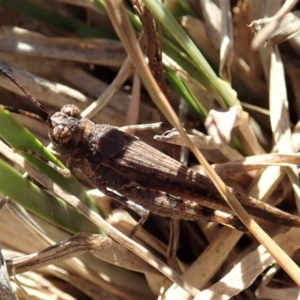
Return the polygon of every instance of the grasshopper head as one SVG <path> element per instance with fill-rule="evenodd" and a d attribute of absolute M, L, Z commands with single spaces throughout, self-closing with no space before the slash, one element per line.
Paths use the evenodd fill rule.
<path fill-rule="evenodd" d="M 54 146 L 54 150 L 59 154 L 69 154 L 73 152 L 81 140 L 88 122 L 91 122 L 86 119 L 81 117 L 79 109 L 74 105 L 67 105 L 63 106 L 60 112 L 53 113 L 53 112 L 45 107 L 32 96 L 12 75 L 3 68 L 0 63 L 0 72 L 12 81 L 28 98 L 35 106 L 46 112 L 48 116 L 46 120 L 38 114 L 33 113 L 19 109 L 14 108 L 9 106 L 1 105 L 2 108 L 12 112 L 30 117 L 39 121 L 45 125 L 50 129 L 49 133 L 49 137 Z"/>
<path fill-rule="evenodd" d="M 51 115 L 48 120 L 51 126 L 49 133 L 49 137 L 54 146 L 54 150 L 61 155 L 68 154 L 72 153 L 77 146 L 81 140 L 83 136 L 85 128 L 85 119 L 81 117 L 79 109 L 74 105 L 66 105 L 61 108 L 60 112 L 57 112 Z"/>

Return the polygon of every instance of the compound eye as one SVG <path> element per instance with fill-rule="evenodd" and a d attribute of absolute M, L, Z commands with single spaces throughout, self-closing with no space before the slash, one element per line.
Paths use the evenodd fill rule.
<path fill-rule="evenodd" d="M 72 134 L 68 127 L 63 125 L 59 125 L 53 128 L 53 138 L 59 143 L 65 143 L 69 142 L 72 138 Z"/>
<path fill-rule="evenodd" d="M 72 117 L 76 118 L 80 118 L 81 117 L 80 115 L 80 111 L 78 107 L 74 105 L 70 104 L 66 105 L 61 108 L 61 112 L 66 115 Z"/>

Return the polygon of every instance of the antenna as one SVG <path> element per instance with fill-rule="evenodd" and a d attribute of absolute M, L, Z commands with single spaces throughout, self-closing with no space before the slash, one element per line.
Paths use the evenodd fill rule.
<path fill-rule="evenodd" d="M 48 114 L 48 116 L 52 114 L 52 111 L 46 108 L 31 95 L 17 80 L 0 65 L 0 71 L 18 87 L 28 98 L 34 105 L 42 110 Z M 2 108 L 9 111 L 13 113 L 24 115 L 28 117 L 36 119 L 41 122 L 47 125 L 48 126 L 50 125 L 49 122 L 40 116 L 36 114 L 23 110 L 14 108 L 14 107 L 3 105 L 1 105 Z"/>
<path fill-rule="evenodd" d="M 19 109 L 9 106 L 4 105 L 0 105 L 1 108 L 5 110 L 10 111 L 10 112 L 22 115 L 32 118 L 36 119 L 41 122 L 46 124 L 48 127 L 48 121 L 43 118 L 40 116 L 36 114 L 23 110 Z"/>

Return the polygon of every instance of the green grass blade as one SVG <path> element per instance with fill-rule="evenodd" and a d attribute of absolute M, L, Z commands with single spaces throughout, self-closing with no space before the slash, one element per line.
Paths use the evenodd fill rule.
<path fill-rule="evenodd" d="M 177 77 L 174 73 L 169 70 L 165 69 L 165 73 L 167 80 L 171 83 L 175 90 L 175 91 L 179 93 L 190 106 L 193 110 L 195 112 L 199 115 L 201 120 L 204 121 L 207 114 L 206 110 L 203 106 L 199 105 L 198 106 L 198 101 L 195 99 L 193 95 L 182 81 L 181 79 Z"/>
<path fill-rule="evenodd" d="M 143 1 L 147 7 L 152 13 L 161 23 L 164 27 L 176 40 L 182 47 L 194 62 L 197 67 L 207 82 L 206 88 L 210 88 L 211 91 L 215 91 L 219 94 L 226 105 L 229 106 L 240 104 L 237 99 L 233 98 L 225 86 L 214 72 L 201 53 L 196 46 L 183 29 L 180 25 L 174 18 L 170 12 L 165 8 L 162 2 L 154 0 L 143 0 Z"/>
<path fill-rule="evenodd" d="M 27 210 L 52 224 L 68 231 L 72 233 L 76 233 L 80 231 L 83 231 L 95 233 L 100 233 L 100 229 L 84 216 L 63 201 L 45 192 L 28 180 L 24 178 L 12 167 L 0 159 L 0 190 L 2 194 L 8 196 Z"/>

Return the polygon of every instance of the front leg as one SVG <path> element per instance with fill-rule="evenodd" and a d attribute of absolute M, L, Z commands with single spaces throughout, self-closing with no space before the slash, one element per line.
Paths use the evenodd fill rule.
<path fill-rule="evenodd" d="M 37 152 L 33 150 L 24 148 L 20 150 L 14 149 L 12 150 L 16 153 L 22 154 L 23 153 L 29 154 L 40 160 L 59 173 L 66 178 L 70 177 L 71 173 L 70 169 L 64 169 L 58 166 L 54 163 L 50 161 L 47 160 L 47 159 Z"/>

